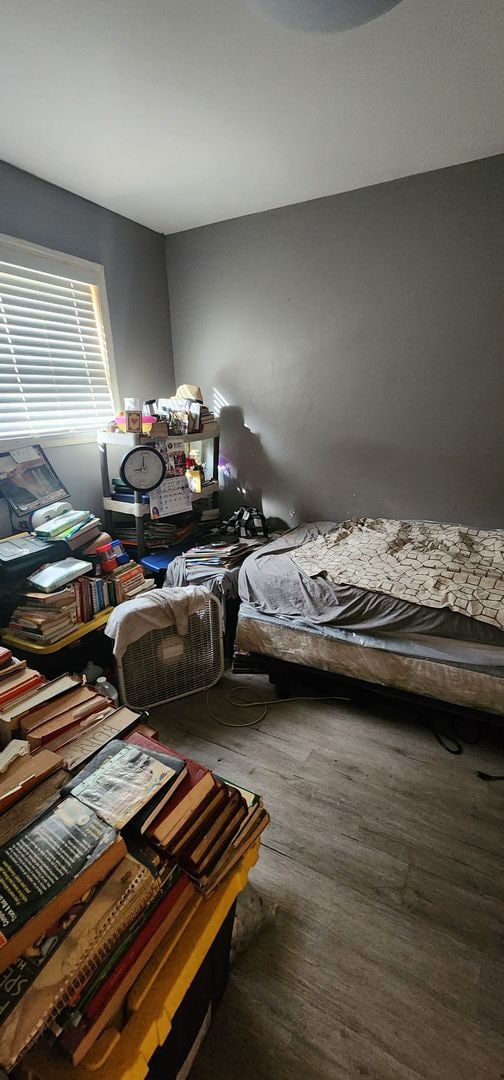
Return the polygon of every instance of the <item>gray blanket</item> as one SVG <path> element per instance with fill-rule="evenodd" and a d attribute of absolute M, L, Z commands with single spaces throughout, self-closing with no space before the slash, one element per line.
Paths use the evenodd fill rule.
<path fill-rule="evenodd" d="M 240 597 L 260 613 L 273 616 L 281 616 L 320 626 L 327 624 L 365 632 L 395 630 L 491 643 L 504 646 L 504 633 L 487 624 L 444 608 L 438 609 L 424 607 L 398 598 L 356 587 L 336 584 L 322 577 L 310 578 L 297 567 L 290 553 L 305 543 L 338 527 L 335 522 L 317 522 L 302 525 L 262 548 L 246 559 L 240 571 L 239 582 Z"/>

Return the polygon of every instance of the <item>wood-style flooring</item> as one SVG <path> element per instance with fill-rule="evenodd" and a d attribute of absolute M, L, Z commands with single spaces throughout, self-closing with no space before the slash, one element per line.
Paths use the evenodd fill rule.
<path fill-rule="evenodd" d="M 504 782 L 486 783 L 476 777 L 476 769 L 504 774 L 504 750 L 488 734 L 458 757 L 445 753 L 413 708 L 399 703 L 362 705 L 333 701 L 288 702 L 275 705 L 257 728 L 236 729 L 220 726 L 208 716 L 204 694 L 154 709 L 151 720 L 175 747 L 203 761 L 229 779 L 263 793 L 272 821 L 263 838 L 260 859 L 251 879 L 263 895 L 280 905 L 275 923 L 261 932 L 234 966 L 226 994 L 191 1074 L 191 1080 L 485 1080 L 504 1079 L 504 919 L 503 830 Z M 213 711 L 236 722 L 252 718 L 252 710 L 235 711 L 224 696 L 232 685 L 245 682 L 273 699 L 273 690 L 261 675 L 238 680 L 229 676 L 210 694 Z"/>

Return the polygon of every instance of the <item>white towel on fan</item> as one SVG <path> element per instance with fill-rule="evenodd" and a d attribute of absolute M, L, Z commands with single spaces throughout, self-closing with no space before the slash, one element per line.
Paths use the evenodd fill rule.
<path fill-rule="evenodd" d="M 208 601 L 208 590 L 202 586 L 190 586 L 158 589 L 121 604 L 113 610 L 105 628 L 105 634 L 114 640 L 113 652 L 116 657 L 122 658 L 128 646 L 153 629 L 161 629 L 175 625 L 178 636 L 184 636 L 188 631 L 188 619 L 195 612 L 205 607 Z"/>

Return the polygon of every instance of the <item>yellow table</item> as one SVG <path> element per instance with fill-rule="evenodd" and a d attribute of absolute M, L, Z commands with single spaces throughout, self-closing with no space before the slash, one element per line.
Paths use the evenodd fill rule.
<path fill-rule="evenodd" d="M 170 1031 L 173 1018 L 236 898 L 246 885 L 249 872 L 258 858 L 259 844 L 258 840 L 209 900 L 198 895 L 193 898 L 153 955 L 127 996 L 128 1019 L 121 1032 L 109 1027 L 103 1032 L 80 1066 L 74 1068 L 61 1054 L 39 1041 L 22 1062 L 21 1071 L 26 1080 L 91 1080 L 90 1073 L 97 1080 L 142 1080 L 147 1075 L 150 1059 L 156 1049 L 163 1044 Z"/>
<path fill-rule="evenodd" d="M 31 640 L 27 640 L 7 630 L 1 632 L 2 643 L 12 649 L 16 649 L 39 655 L 47 655 L 59 652 L 62 649 L 75 643 L 85 636 L 99 629 L 105 625 L 113 608 L 109 607 L 98 613 L 91 621 L 84 623 L 77 623 L 70 633 L 56 642 L 44 645 Z"/>

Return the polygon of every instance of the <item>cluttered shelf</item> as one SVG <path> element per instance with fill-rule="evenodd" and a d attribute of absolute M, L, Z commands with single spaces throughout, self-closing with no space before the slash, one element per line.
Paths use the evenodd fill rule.
<path fill-rule="evenodd" d="M 98 436 L 99 443 L 103 445 L 118 446 L 124 448 L 130 448 L 137 445 L 150 442 L 155 437 L 168 437 L 167 432 L 162 436 L 156 435 L 156 431 L 154 428 L 154 434 L 146 432 L 142 434 L 119 430 L 111 431 L 107 430 L 99 431 Z M 220 433 L 220 425 L 216 422 L 206 427 L 204 431 L 198 432 L 187 433 L 181 436 L 178 433 L 175 438 L 183 437 L 185 443 L 197 443 L 202 442 L 219 437 Z"/>
<path fill-rule="evenodd" d="M 103 506 L 104 510 L 114 513 L 125 514 L 135 517 L 150 517 L 151 511 L 149 501 L 137 503 L 126 501 L 121 501 L 121 497 L 103 496 Z M 190 492 L 190 499 L 193 504 L 202 498 L 206 498 L 217 493 L 219 489 L 219 485 L 217 480 L 211 480 L 203 485 L 200 492 Z"/>
<path fill-rule="evenodd" d="M 107 530 L 135 547 L 138 559 L 158 547 L 169 547 L 185 539 L 186 531 L 196 533 L 219 522 L 219 443 L 220 429 L 213 413 L 204 406 L 200 388 L 187 386 L 178 388 L 185 393 L 175 398 L 146 403 L 151 407 L 148 415 L 140 409 L 125 409 L 124 415 L 117 416 L 97 437 L 100 453 L 104 522 Z M 116 524 L 113 515 L 120 515 L 122 521 Z M 120 462 L 117 457 L 118 450 L 124 452 Z M 178 535 L 179 527 L 184 535 Z"/>

